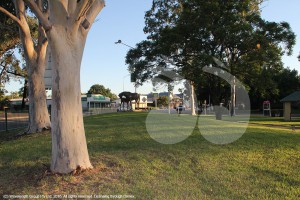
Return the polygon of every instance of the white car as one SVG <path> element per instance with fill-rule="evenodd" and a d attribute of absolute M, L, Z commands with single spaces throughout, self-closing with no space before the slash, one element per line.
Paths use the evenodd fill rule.
<path fill-rule="evenodd" d="M 179 111 L 184 111 L 185 110 L 185 106 L 180 105 L 180 107 L 179 105 L 176 109 L 177 113 Z"/>

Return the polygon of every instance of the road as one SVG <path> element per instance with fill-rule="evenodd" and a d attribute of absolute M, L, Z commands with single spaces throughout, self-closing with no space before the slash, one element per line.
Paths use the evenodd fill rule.
<path fill-rule="evenodd" d="M 7 126 L 8 130 L 25 127 L 28 125 L 28 113 L 8 113 L 7 116 L 8 120 L 7 122 Z M 5 116 L 4 113 L 0 113 L 0 132 L 6 130 Z"/>

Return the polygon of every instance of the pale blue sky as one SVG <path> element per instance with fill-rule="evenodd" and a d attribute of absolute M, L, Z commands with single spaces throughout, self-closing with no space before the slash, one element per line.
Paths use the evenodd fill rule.
<path fill-rule="evenodd" d="M 125 90 L 134 91 L 133 85 L 130 80 L 125 62 L 125 56 L 129 48 L 120 44 L 116 46 L 115 42 L 120 39 L 125 43 L 132 46 L 146 38 L 143 32 L 145 11 L 149 10 L 151 7 L 152 0 L 129 0 L 125 1 L 107 0 L 106 6 L 98 16 L 98 20 L 93 26 L 88 36 L 82 63 L 81 74 L 81 91 L 86 93 L 92 84 L 101 84 L 109 88 L 116 94 L 120 93 L 123 89 L 123 80 Z M 294 49 L 294 54 L 289 57 L 284 57 L 283 61 L 286 67 L 294 68 L 300 71 L 300 62 L 296 59 L 300 49 L 300 27 L 299 20 L 300 16 L 299 12 L 300 4 L 300 0 L 270 0 L 263 5 L 262 12 L 262 17 L 268 20 L 277 22 L 284 21 L 289 22 L 293 30 L 297 36 L 297 43 Z M 148 93 L 152 91 L 150 83 L 137 89 L 139 93 Z M 21 86 L 13 82 L 5 88 L 9 91 L 17 91 Z"/>

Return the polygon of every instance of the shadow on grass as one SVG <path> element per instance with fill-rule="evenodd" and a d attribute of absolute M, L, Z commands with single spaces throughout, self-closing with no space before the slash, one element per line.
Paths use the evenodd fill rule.
<path fill-rule="evenodd" d="M 249 188 L 255 187 L 255 183 L 247 188 L 248 173 L 252 173 L 253 177 L 261 172 L 262 178 L 267 177 L 277 178 L 278 182 L 283 182 L 288 186 L 294 186 L 300 182 L 286 172 L 279 172 L 269 169 L 265 170 L 260 167 L 273 153 L 294 151 L 292 153 L 299 151 L 300 135 L 259 128 L 251 128 L 236 142 L 226 145 L 219 145 L 211 144 L 202 137 L 197 127 L 195 128 L 192 135 L 182 142 L 174 145 L 163 145 L 151 139 L 146 130 L 145 122 L 147 114 L 125 113 L 86 117 L 85 121 L 88 147 L 92 163 L 99 170 L 83 175 L 82 181 L 89 180 L 82 185 L 71 179 L 68 191 L 93 191 L 97 192 L 114 191 L 119 192 L 130 191 L 134 193 L 145 190 L 149 192 L 150 197 L 155 197 L 157 189 L 162 193 L 169 190 L 171 192 L 183 182 L 182 191 L 187 192 L 189 187 L 195 187 L 195 195 L 200 194 L 214 198 L 221 195 L 228 196 L 232 199 L 241 199 L 246 194 L 252 195 Z M 50 161 L 51 151 L 51 133 L 44 135 L 37 134 L 24 137 L 19 140 L 6 141 L 0 144 L 0 194 L 37 193 L 37 188 L 45 192 L 58 192 L 54 189 L 61 179 L 49 178 L 42 179 Z M 281 164 L 290 160 L 297 162 L 297 158 L 286 155 L 280 163 L 274 158 L 275 165 Z M 236 179 L 244 185 L 246 191 L 238 193 L 236 189 Z M 67 193 L 62 183 L 59 187 L 61 193 Z M 280 157 L 280 154 L 276 154 L 275 158 Z M 174 187 L 170 188 L 170 181 Z M 88 189 L 82 189 L 83 185 Z M 240 178 L 236 177 L 237 172 Z"/>
<path fill-rule="evenodd" d="M 9 164 L 1 167 L 0 168 L 1 173 L 0 174 L 0 197 L 2 198 L 3 195 L 7 195 L 22 194 L 26 193 L 26 190 L 30 188 L 33 189 L 39 186 L 39 183 L 48 169 L 48 165 L 39 164 L 35 164 L 31 166 L 23 166 L 17 167 Z"/>
<path fill-rule="evenodd" d="M 264 169 L 260 168 L 262 167 L 252 166 L 252 170 L 259 174 L 264 174 L 262 175 L 267 176 L 274 180 L 278 182 L 286 182 L 288 185 L 293 186 L 300 186 L 300 181 L 295 179 L 293 178 L 295 177 L 291 177 L 286 173 L 281 172 L 276 169 L 271 170 L 269 169 Z"/>
<path fill-rule="evenodd" d="M 22 129 L 18 129 L 7 131 L 1 131 L 0 134 L 0 143 L 7 141 L 16 140 L 14 139 L 18 139 L 21 138 L 17 135 L 20 135 L 24 133 L 27 129 L 21 128 Z"/>

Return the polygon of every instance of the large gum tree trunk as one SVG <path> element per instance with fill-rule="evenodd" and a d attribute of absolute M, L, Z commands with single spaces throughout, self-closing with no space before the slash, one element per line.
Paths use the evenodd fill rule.
<path fill-rule="evenodd" d="M 80 37 L 70 37 L 71 32 L 66 34 L 65 28 L 53 27 L 51 33 L 50 45 L 52 54 L 51 56 L 52 72 L 52 155 L 52 161 L 51 168 L 52 172 L 65 173 L 71 172 L 79 168 L 84 169 L 92 168 L 89 158 L 86 141 L 83 121 L 80 84 L 80 69 L 85 39 Z"/>
<path fill-rule="evenodd" d="M 38 62 L 37 64 L 31 64 L 29 68 L 28 69 L 28 80 L 29 88 L 28 86 L 29 102 L 29 128 L 28 133 L 32 133 L 39 132 L 43 131 L 45 129 L 49 129 L 50 127 L 50 120 L 46 102 L 46 94 L 45 90 L 44 77 L 45 67 L 44 62 L 42 63 Z M 45 57 L 45 54 L 41 56 Z"/>
<path fill-rule="evenodd" d="M 47 108 L 46 101 L 46 95 L 44 81 L 45 63 L 46 51 L 48 42 L 43 28 L 41 25 L 38 28 L 38 37 L 37 44 L 34 43 L 31 34 L 29 26 L 27 22 L 25 7 L 24 2 L 15 0 L 14 2 L 16 13 L 17 18 L 15 19 L 18 23 L 20 30 L 20 36 L 24 51 L 28 75 L 28 83 L 29 105 L 29 127 L 27 133 L 32 133 L 41 132 L 42 130 L 50 128 L 50 120 Z"/>
<path fill-rule="evenodd" d="M 49 129 L 51 125 L 48 111 L 46 101 L 46 93 L 45 89 L 44 76 L 46 64 L 45 62 L 47 47 L 47 41 L 44 30 L 43 30 L 42 26 L 39 26 L 39 30 L 38 45 L 36 48 L 36 56 L 33 58 L 31 58 L 31 62 L 29 62 L 27 72 L 28 70 L 28 82 L 29 88 L 28 86 L 29 102 L 29 133 L 40 132 L 45 129 Z"/>
<path fill-rule="evenodd" d="M 81 100 L 80 79 L 80 69 L 83 52 L 87 35 L 96 17 L 104 6 L 104 0 L 49 0 L 47 4 L 49 8 L 45 13 L 41 7 L 41 1 L 24 0 L 41 22 L 47 34 L 51 51 L 52 83 L 52 96 L 51 119 L 52 141 L 52 152 L 51 171 L 55 173 L 60 173 L 64 174 L 72 172 L 76 170 L 82 170 L 92 168 L 89 158 L 86 141 L 83 120 Z"/>

